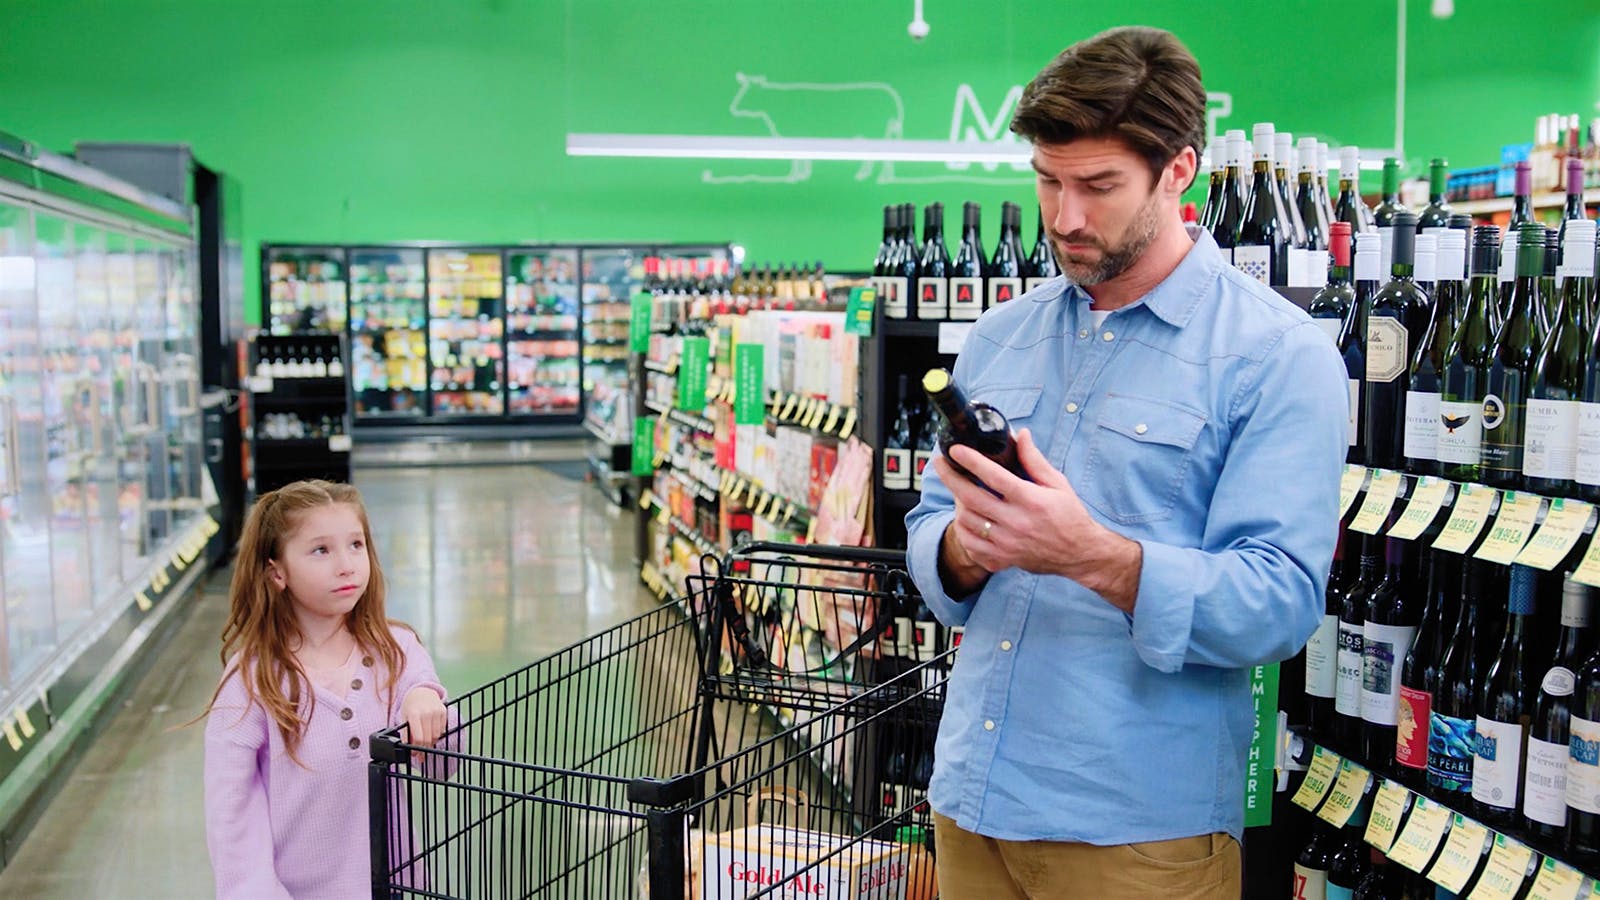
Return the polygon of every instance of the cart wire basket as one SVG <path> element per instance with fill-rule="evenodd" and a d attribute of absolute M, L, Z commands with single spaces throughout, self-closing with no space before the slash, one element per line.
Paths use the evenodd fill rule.
<path fill-rule="evenodd" d="M 702 562 L 682 598 L 612 627 L 449 702 L 450 729 L 432 748 L 411 745 L 404 725 L 370 737 L 369 802 L 373 897 L 707 900 L 764 897 L 812 897 L 830 900 L 923 900 L 936 896 L 926 789 L 953 648 L 943 648 L 906 572 L 902 551 L 757 543 Z"/>

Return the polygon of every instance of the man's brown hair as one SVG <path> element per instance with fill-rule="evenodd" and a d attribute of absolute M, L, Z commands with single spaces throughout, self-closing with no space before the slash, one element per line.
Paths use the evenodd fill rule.
<path fill-rule="evenodd" d="M 1197 156 L 1204 151 L 1206 97 L 1197 60 L 1174 34 L 1147 26 L 1114 28 L 1072 45 L 1052 61 L 1026 86 L 1010 126 L 1012 131 L 1034 143 L 1061 144 L 1083 137 L 1119 138 L 1147 161 L 1154 179 L 1184 146 L 1194 147 Z"/>

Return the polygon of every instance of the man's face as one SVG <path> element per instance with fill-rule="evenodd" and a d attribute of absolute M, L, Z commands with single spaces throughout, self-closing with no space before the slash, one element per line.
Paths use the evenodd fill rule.
<path fill-rule="evenodd" d="M 1064 144 L 1035 143 L 1032 160 L 1036 173 L 1036 189 L 1044 221 L 1063 272 L 1078 285 L 1091 286 L 1116 278 L 1140 257 L 1158 232 L 1163 182 L 1172 174 L 1170 165 L 1159 181 L 1153 182 L 1147 162 L 1117 138 L 1079 138 Z"/>

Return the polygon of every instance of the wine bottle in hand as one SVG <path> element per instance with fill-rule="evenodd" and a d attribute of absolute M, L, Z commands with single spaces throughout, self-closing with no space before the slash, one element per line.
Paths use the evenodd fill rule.
<path fill-rule="evenodd" d="M 953 468 L 975 482 L 982 483 L 950 457 L 950 450 L 957 445 L 968 446 L 1020 477 L 1026 478 L 1017 455 L 1016 445 L 1009 424 L 1003 414 L 988 404 L 971 402 L 959 389 L 948 371 L 942 368 L 930 370 L 923 378 L 923 386 L 933 407 L 943 420 L 938 439 L 939 449 Z"/>

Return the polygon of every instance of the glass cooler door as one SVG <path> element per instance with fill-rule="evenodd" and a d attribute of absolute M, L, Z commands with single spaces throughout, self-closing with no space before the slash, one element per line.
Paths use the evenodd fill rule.
<path fill-rule="evenodd" d="M 437 416 L 501 416 L 504 412 L 504 336 L 502 256 L 495 250 L 428 250 L 429 317 L 429 354 L 432 413 Z"/>
<path fill-rule="evenodd" d="M 507 347 L 509 412 L 514 415 L 577 415 L 581 399 L 579 343 L 578 252 L 572 248 L 509 252 L 508 256 L 507 291 Z"/>
<path fill-rule="evenodd" d="M 265 264 L 267 276 L 267 315 L 264 323 L 271 335 L 307 333 L 341 334 L 345 329 L 346 313 L 345 252 L 339 247 L 273 247 L 268 249 Z"/>
<path fill-rule="evenodd" d="M 428 410 L 426 282 L 423 250 L 400 248 L 355 248 L 350 253 L 350 373 L 355 415 L 359 418 L 416 418 Z"/>

